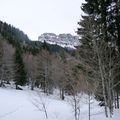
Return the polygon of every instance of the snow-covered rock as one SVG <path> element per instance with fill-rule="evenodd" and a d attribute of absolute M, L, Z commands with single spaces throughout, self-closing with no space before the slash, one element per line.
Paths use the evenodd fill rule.
<path fill-rule="evenodd" d="M 74 36 L 70 34 L 61 34 L 57 35 L 53 33 L 46 33 L 42 34 L 42 35 L 38 37 L 38 39 L 40 42 L 44 42 L 44 41 L 50 44 L 56 44 L 64 48 L 67 47 L 65 48 L 70 48 L 74 49 L 76 48 L 74 47 L 79 45 L 79 37 L 78 36 Z"/>

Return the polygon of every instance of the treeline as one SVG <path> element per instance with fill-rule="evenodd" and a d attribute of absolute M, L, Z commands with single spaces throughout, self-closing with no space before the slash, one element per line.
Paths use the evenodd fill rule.
<path fill-rule="evenodd" d="M 12 82 L 14 82 L 16 89 L 20 89 L 20 86 L 27 85 L 32 89 L 30 90 L 34 90 L 34 87 L 37 87 L 43 90 L 43 92 L 47 94 L 48 95 L 53 93 L 56 88 L 60 90 L 60 98 L 63 99 L 65 94 L 71 94 L 73 93 L 72 88 L 73 90 L 72 86 L 76 84 L 78 80 L 76 80 L 77 72 L 76 74 L 75 68 L 77 69 L 76 65 L 78 64 L 78 61 L 73 57 L 65 51 L 63 49 L 61 52 L 57 53 L 51 52 L 51 51 L 48 45 L 45 42 L 42 46 L 42 48 L 38 53 L 34 54 L 33 53 L 29 51 L 24 53 L 19 45 L 20 45 L 19 43 L 17 47 L 15 47 L 10 44 L 1 36 L 0 39 L 0 43 L 1 47 L 0 52 L 0 74 L 0 86 L 2 87 L 6 85 L 4 84 L 9 84 Z"/>
<path fill-rule="evenodd" d="M 14 45 L 15 44 L 17 44 L 15 43 L 19 41 L 20 42 L 29 41 L 29 39 L 27 35 L 25 34 L 20 30 L 16 28 L 9 24 L 8 24 L 5 22 L 0 21 L 0 32 L 4 38 L 10 42 L 10 43 Z"/>
<path fill-rule="evenodd" d="M 60 92 L 60 95 L 61 99 L 64 99 L 64 95 L 65 93 L 69 94 L 73 93 L 71 92 L 70 91 L 74 82 L 72 79 L 74 80 L 75 79 L 72 74 L 73 70 L 72 70 L 74 66 L 75 68 L 76 62 L 75 58 L 71 55 L 72 53 L 73 55 L 74 51 L 68 51 L 56 45 L 48 45 L 47 43 L 43 43 L 41 44 L 40 42 L 36 41 L 31 42 L 28 38 L 23 32 L 18 29 L 17 29 L 6 23 L 1 22 L 0 33 L 0 86 L 2 87 L 6 85 L 4 84 L 10 84 L 12 81 L 15 85 L 17 89 L 21 89 L 20 86 L 26 85 L 30 86 L 31 90 L 33 90 L 35 86 L 36 87 L 40 88 L 47 94 L 52 94 L 55 88 L 59 88 Z"/>
<path fill-rule="evenodd" d="M 5 39 L 11 44 L 15 47 L 19 46 L 18 45 L 19 43 L 23 51 L 23 52 L 27 52 L 28 51 L 33 53 L 31 54 L 35 54 L 38 53 L 42 46 L 42 43 L 38 41 L 31 41 L 25 33 L 17 28 L 16 28 L 13 26 L 9 24 L 8 24 L 5 22 L 0 21 L 0 33 L 3 37 Z M 57 45 L 47 45 L 49 46 L 51 51 L 54 52 L 59 52 L 62 48 L 63 50 L 63 48 Z"/>

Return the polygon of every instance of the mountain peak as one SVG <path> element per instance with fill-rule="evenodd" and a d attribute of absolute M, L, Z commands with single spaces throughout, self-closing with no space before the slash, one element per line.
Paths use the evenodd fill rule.
<path fill-rule="evenodd" d="M 70 48 L 74 49 L 76 48 L 74 47 L 79 45 L 79 37 L 78 36 L 74 36 L 68 33 L 66 35 L 65 33 L 57 35 L 53 33 L 44 33 L 38 37 L 38 41 L 43 42 L 45 41 L 46 42 L 50 44 L 56 44 L 64 48 Z"/>

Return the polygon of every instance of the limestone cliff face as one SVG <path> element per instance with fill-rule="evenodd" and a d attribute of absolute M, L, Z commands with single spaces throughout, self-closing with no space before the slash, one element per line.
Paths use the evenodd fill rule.
<path fill-rule="evenodd" d="M 45 33 L 40 36 L 38 38 L 39 41 L 44 42 L 44 41 L 50 44 L 56 44 L 62 47 L 71 48 L 75 49 L 75 46 L 78 46 L 80 44 L 78 39 L 80 38 L 78 36 L 74 36 L 70 34 L 61 34 L 57 35 L 53 33 Z"/>

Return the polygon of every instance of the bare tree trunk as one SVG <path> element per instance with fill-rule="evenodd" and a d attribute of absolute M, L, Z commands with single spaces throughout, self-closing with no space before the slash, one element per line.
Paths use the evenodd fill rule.
<path fill-rule="evenodd" d="M 106 117 L 108 117 L 107 104 L 107 100 L 106 95 L 107 97 L 105 87 L 105 82 L 103 70 L 103 67 L 101 59 L 100 52 L 98 49 L 98 47 L 96 41 L 94 41 L 95 48 L 97 53 L 98 59 L 98 61 L 100 72 L 102 83 L 103 92 L 102 90 L 103 94 L 103 96 L 105 104 L 104 110 L 105 108 L 105 113 Z"/>
<path fill-rule="evenodd" d="M 79 120 L 77 118 L 77 102 L 75 98 L 75 95 L 74 98 L 74 104 L 75 116 L 75 120 Z"/>
<path fill-rule="evenodd" d="M 32 81 L 31 86 L 31 90 L 34 90 L 34 85 Z"/>
<path fill-rule="evenodd" d="M 116 93 L 117 97 L 116 99 L 117 103 L 117 109 L 119 109 L 119 93 L 117 91 L 117 95 Z"/>
<path fill-rule="evenodd" d="M 111 118 L 113 114 L 113 99 L 111 87 L 110 83 L 111 81 L 109 79 L 108 84 L 108 104 L 110 115 Z"/>
<path fill-rule="evenodd" d="M 0 87 L 4 87 L 5 86 L 4 83 L 3 79 L 4 73 L 4 63 L 1 68 L 1 76 L 0 81 L 1 79 L 0 86 Z"/>
<path fill-rule="evenodd" d="M 31 90 L 34 90 L 35 84 L 33 79 L 31 82 Z"/>
<path fill-rule="evenodd" d="M 88 102 L 89 106 L 88 105 L 89 109 L 88 107 L 89 110 L 89 120 L 91 120 L 91 109 L 90 96 L 90 92 L 88 95 L 89 104 Z"/>
<path fill-rule="evenodd" d="M 48 120 L 48 116 L 46 107 L 44 103 L 42 103 L 45 114 L 45 115 Z"/>
<path fill-rule="evenodd" d="M 107 97 L 105 89 L 105 82 L 101 68 L 101 67 L 100 65 L 100 70 L 102 81 L 103 93 L 103 94 L 105 105 L 104 109 L 105 107 L 105 113 L 106 117 L 108 117 L 107 104 L 107 100 L 106 95 Z"/>
<path fill-rule="evenodd" d="M 63 101 L 64 99 L 64 89 L 62 89 L 62 92 L 61 97 Z"/>
<path fill-rule="evenodd" d="M 76 99 L 77 96 L 75 96 L 77 95 L 73 96 L 74 107 L 73 105 L 74 109 L 74 114 L 75 120 L 79 120 L 80 116 L 80 105 L 79 104 L 80 100 L 78 101 L 77 97 Z"/>
<path fill-rule="evenodd" d="M 18 85 L 16 84 L 15 83 L 16 89 L 17 90 L 18 89 Z"/>

